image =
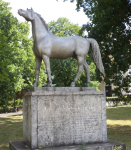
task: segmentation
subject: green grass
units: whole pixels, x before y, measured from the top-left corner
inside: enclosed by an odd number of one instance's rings
[[[9,141],[13,141],[22,140],[23,131],[22,128],[23,125],[22,124],[23,116],[21,115],[17,116],[13,116],[0,118],[0,150],[8,150],[9,148]]]
[[[108,139],[113,139],[111,140],[119,141],[126,144],[127,150],[131,150],[131,105],[126,105],[124,106],[112,107],[108,107],[107,110],[107,131]]]
[[[119,141],[126,144],[127,150],[131,150],[131,105],[127,105],[125,106],[111,107],[107,108],[107,125],[108,139],[113,139],[111,140]],[[22,129],[22,124],[23,116],[21,115],[17,116],[13,116],[0,118],[0,150],[8,150],[8,145],[9,141],[23,140],[22,139],[23,132]]]

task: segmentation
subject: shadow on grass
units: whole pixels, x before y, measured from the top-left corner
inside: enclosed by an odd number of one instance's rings
[[[12,115],[14,116],[2,117],[0,119],[0,124],[9,125],[9,124],[13,124],[15,122],[21,122],[21,120],[23,116],[24,115]]]
[[[131,120],[131,104],[130,106],[126,106],[122,107],[118,106],[120,107],[108,107],[107,110],[107,118],[110,120]]]

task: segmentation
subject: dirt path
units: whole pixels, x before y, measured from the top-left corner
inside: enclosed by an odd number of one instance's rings
[[[4,113],[0,114],[0,117],[5,117],[9,116],[20,115],[24,113],[21,111],[17,111],[19,112],[6,113]]]

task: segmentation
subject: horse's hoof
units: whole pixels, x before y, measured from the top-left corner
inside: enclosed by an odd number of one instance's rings
[[[86,82],[85,87],[88,87],[88,83],[87,84]]]
[[[75,83],[73,82],[72,82],[70,87],[75,87]]]
[[[31,87],[33,88],[37,87],[37,84],[35,82],[34,85]]]
[[[47,83],[46,87],[51,87],[50,84],[51,83]]]

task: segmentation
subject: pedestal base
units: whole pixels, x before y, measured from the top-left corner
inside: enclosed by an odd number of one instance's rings
[[[24,143],[32,149],[36,149],[35,148],[44,146],[45,147],[53,147],[73,145],[77,145],[83,143],[98,143],[107,142],[107,138],[106,115],[106,105],[105,96],[103,92],[99,92],[95,91],[95,88],[83,87],[84,88],[74,87],[59,87],[61,88],[55,87],[56,88],[52,87],[48,88],[36,88],[29,92],[25,94],[23,102],[23,139]]]
[[[120,146],[122,147],[121,150],[126,150],[126,146],[125,144],[110,140],[107,141],[109,142],[103,143],[92,144],[78,145],[67,146],[59,147],[46,148],[36,149],[33,150],[82,150],[84,149],[85,150],[112,150],[114,146],[118,146],[116,147]],[[9,150],[31,150],[28,146],[24,145],[25,144],[21,142],[23,141],[15,141],[13,142],[9,142]]]

